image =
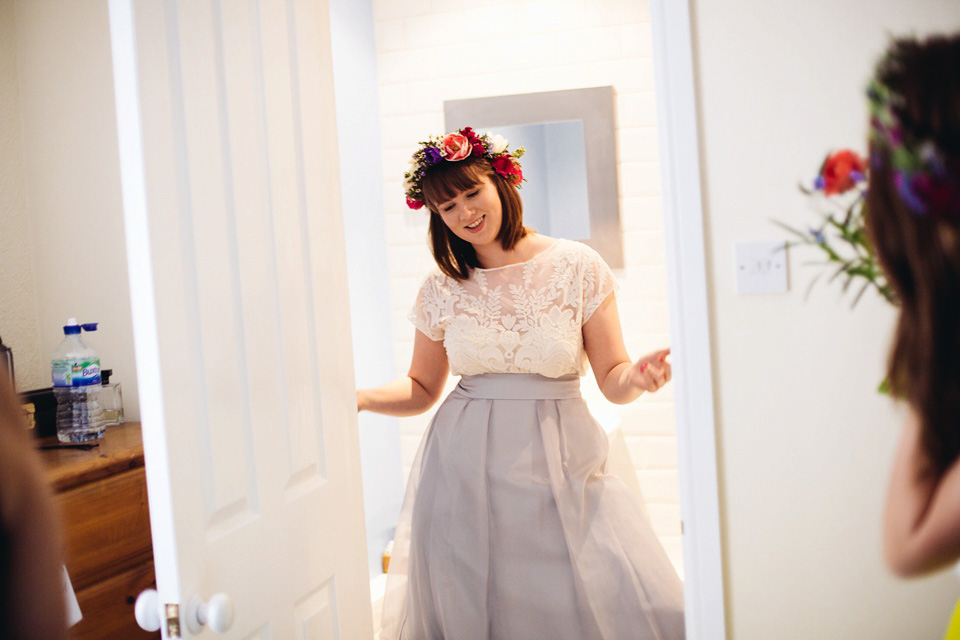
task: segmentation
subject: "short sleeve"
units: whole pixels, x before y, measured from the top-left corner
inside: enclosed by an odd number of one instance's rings
[[[449,306],[447,293],[442,285],[442,276],[438,274],[431,274],[424,281],[420,289],[415,303],[408,315],[409,320],[414,324],[416,328],[432,340],[437,341],[444,339],[446,325],[449,320],[449,313],[445,313]]]
[[[582,324],[585,324],[606,299],[619,288],[612,271],[597,251],[584,245],[581,274],[583,309]]]

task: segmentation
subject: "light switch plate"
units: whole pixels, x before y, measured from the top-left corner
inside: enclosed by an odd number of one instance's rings
[[[738,294],[783,293],[788,290],[787,279],[786,242],[742,242],[735,245],[736,286]]]

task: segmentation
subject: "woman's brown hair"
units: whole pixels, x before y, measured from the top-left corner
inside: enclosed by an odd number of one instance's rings
[[[898,177],[887,145],[873,142],[870,149],[871,176],[867,199],[866,225],[878,257],[896,293],[901,308],[886,371],[893,395],[905,399],[919,416],[922,426],[922,445],[936,474],[942,474],[960,454],[960,210],[929,210],[920,214],[902,198],[897,186]],[[877,80],[898,96],[892,107],[905,133],[915,140],[932,140],[943,155],[950,180],[960,181],[960,36],[931,38],[925,41],[906,39],[895,41],[877,70]],[[957,208],[955,201],[946,206]]]
[[[473,246],[450,231],[437,210],[439,204],[451,199],[459,193],[476,187],[484,176],[488,177],[496,188],[500,198],[503,213],[501,225],[497,238],[504,250],[509,251],[529,232],[522,224],[523,205],[517,189],[506,179],[496,173],[488,160],[481,157],[475,157],[459,162],[441,162],[431,167],[423,179],[422,189],[426,204],[430,210],[429,235],[431,250],[436,262],[443,273],[458,280],[468,279],[471,269],[481,267]]]

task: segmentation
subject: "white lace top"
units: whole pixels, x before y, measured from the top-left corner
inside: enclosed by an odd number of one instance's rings
[[[617,286],[611,270],[595,250],[579,242],[559,239],[526,262],[489,269],[475,268],[467,280],[458,281],[437,271],[424,281],[409,317],[418,329],[433,340],[443,340],[453,375],[469,375],[488,373],[537,373],[551,378],[573,373],[584,375],[588,367],[583,345],[582,326]]]

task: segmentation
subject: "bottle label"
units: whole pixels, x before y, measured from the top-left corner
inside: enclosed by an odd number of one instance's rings
[[[101,384],[100,363],[98,359],[68,360],[56,360],[52,362],[52,370],[53,386],[58,387],[78,387]]]
[[[52,382],[55,387],[67,387],[72,386],[72,362],[65,360],[52,360]]]

